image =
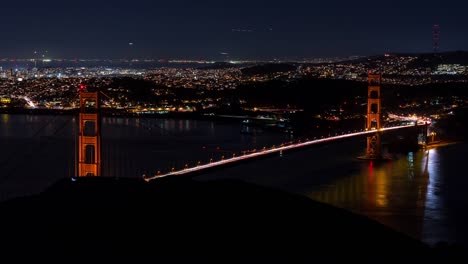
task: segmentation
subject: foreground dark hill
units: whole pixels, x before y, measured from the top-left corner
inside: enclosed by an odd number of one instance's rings
[[[241,260],[245,262],[256,260],[286,263],[315,260],[325,258],[329,260],[345,259],[351,261],[375,260],[375,256],[385,260],[408,260],[414,258],[422,262],[443,259],[446,264],[454,255],[447,251],[438,251],[366,218],[306,198],[237,181],[198,182],[190,179],[165,179],[148,183],[138,180],[102,178],[80,178],[76,183],[67,178],[57,183],[40,195],[7,201],[0,205],[0,223],[3,258],[11,253],[21,257],[53,256],[64,254],[75,257],[91,257],[102,255],[111,257],[128,256],[155,259],[183,256],[191,258],[220,256],[219,260]]]

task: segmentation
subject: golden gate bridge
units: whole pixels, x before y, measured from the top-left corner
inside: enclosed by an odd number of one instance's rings
[[[431,121],[423,119],[413,118],[411,123],[402,124],[386,127],[382,126],[381,99],[381,74],[368,74],[368,80],[367,118],[366,127],[359,131],[350,131],[346,133],[324,136],[317,138],[294,141],[267,148],[248,150],[243,151],[239,154],[234,153],[229,156],[223,155],[220,159],[215,161],[212,158],[208,163],[202,164],[200,161],[193,166],[189,166],[188,163],[181,169],[177,169],[173,166],[170,171],[164,172],[159,171],[153,175],[142,175],[145,181],[149,181],[160,178],[199,172],[213,168],[223,166],[277,153],[281,154],[286,151],[303,148],[314,145],[361,136],[367,136],[366,154],[359,158],[371,160],[378,160],[387,159],[383,155],[381,148],[381,139],[382,133],[390,131],[414,127],[418,128],[418,132],[419,144],[425,145],[427,140],[427,128]],[[101,176],[101,142],[100,105],[100,91],[91,92],[86,90],[86,87],[80,85],[80,109],[79,118],[78,147],[77,177],[90,176]]]

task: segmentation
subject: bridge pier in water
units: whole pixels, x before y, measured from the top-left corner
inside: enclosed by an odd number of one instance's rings
[[[424,148],[427,146],[428,142],[428,124],[426,121],[425,125],[421,126],[417,126],[417,122],[416,124],[417,128],[417,135],[418,145]]]
[[[375,133],[367,137],[367,141],[366,152],[364,156],[359,156],[358,159],[373,160],[388,160],[392,158],[384,155],[382,148],[381,103],[381,92],[380,88],[381,84],[381,74],[368,74],[368,90],[367,115],[366,130],[370,131],[375,130]],[[424,126],[417,123],[419,122],[415,120],[415,130],[411,130],[410,135],[404,141],[406,146],[413,149],[425,148],[428,142],[427,132],[428,130],[428,125],[427,121]]]

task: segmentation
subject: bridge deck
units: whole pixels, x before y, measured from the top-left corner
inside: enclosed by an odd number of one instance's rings
[[[326,137],[320,139],[316,139],[298,143],[294,143],[289,145],[284,145],[277,147],[268,149],[264,149],[251,153],[247,153],[243,155],[212,162],[211,163],[198,165],[194,167],[186,168],[182,170],[174,171],[168,173],[156,175],[143,178],[148,181],[169,176],[181,175],[195,172],[205,170],[211,168],[228,164],[242,161],[267,155],[274,153],[278,153],[282,151],[301,148],[308,146],[326,142],[358,136],[368,135],[378,132],[375,130],[369,130],[367,131],[363,131],[334,136]],[[400,129],[404,128],[415,127],[415,125],[404,125],[402,126],[388,127],[378,130],[381,132]],[[425,125],[418,123],[418,126]]]

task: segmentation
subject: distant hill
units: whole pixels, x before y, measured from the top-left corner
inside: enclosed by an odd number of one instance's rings
[[[409,64],[409,68],[417,68],[421,67],[426,68],[433,68],[440,64],[453,64],[468,65],[468,51],[451,51],[447,52],[443,52],[435,54],[433,53],[393,53],[389,56],[408,56],[417,57],[417,59]],[[385,60],[385,54],[379,55],[373,55],[345,61],[341,61],[340,64],[346,64],[367,63],[371,64],[380,61]],[[331,64],[329,63],[322,63],[325,64]]]
[[[435,54],[430,53],[428,54],[421,54],[417,55],[418,59],[412,62],[408,67],[422,67],[433,68],[440,64],[453,64],[468,65],[468,51],[455,51],[451,52],[447,52]]]
[[[324,104],[334,104],[360,95],[365,97],[367,89],[366,83],[346,80],[318,79],[314,78],[303,78],[292,81],[274,80],[263,82],[246,83],[238,87],[234,94],[245,100],[253,105],[261,106],[268,105],[273,105],[285,107],[289,104],[308,110],[315,109]]]
[[[296,66],[292,64],[282,63],[269,63],[265,64],[257,65],[250,67],[248,67],[241,69],[242,74],[245,75],[249,76],[254,75],[259,75],[270,74],[280,72],[285,72],[292,71],[296,70]]]

